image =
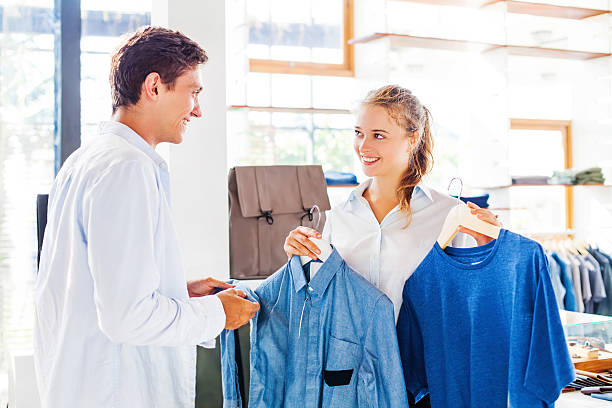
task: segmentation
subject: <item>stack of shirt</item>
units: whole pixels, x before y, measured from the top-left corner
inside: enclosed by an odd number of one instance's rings
[[[603,184],[605,180],[603,176],[602,169],[598,167],[594,167],[589,169],[578,172],[575,177],[575,184]]]
[[[578,171],[570,169],[569,170],[559,171],[554,171],[552,177],[548,181],[549,184],[553,184],[568,185],[574,184],[575,180],[575,176]]]
[[[548,184],[549,176],[539,176],[533,175],[535,176],[512,176],[512,184],[515,185],[531,184],[538,185],[544,185]]]
[[[356,185],[358,184],[356,175],[352,173],[333,171],[328,171],[324,173],[327,185]]]
[[[561,184],[565,185],[576,184],[582,185],[583,184],[603,184],[605,180],[602,169],[599,167],[595,167],[580,171],[571,169],[561,171],[554,171],[552,176],[548,181],[549,184]]]

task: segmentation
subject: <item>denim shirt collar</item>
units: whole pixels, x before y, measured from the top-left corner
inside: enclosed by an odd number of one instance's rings
[[[332,252],[328,258],[323,264],[309,283],[310,285],[316,293],[323,293],[327,288],[329,284],[334,277],[337,271],[344,261],[343,260],[335,248],[334,247]],[[300,256],[294,255],[289,262],[289,268],[293,283],[295,292],[299,292],[307,284],[302,263],[301,265]]]
[[[154,148],[150,145],[138,134],[134,130],[122,123],[114,121],[105,121],[100,123],[99,130],[99,134],[113,134],[119,136],[135,147],[137,148],[147,155],[158,166],[165,162],[163,158],[156,152]]]

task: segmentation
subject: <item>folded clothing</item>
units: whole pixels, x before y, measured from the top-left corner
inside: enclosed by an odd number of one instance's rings
[[[552,177],[548,181],[549,184],[575,184],[575,178],[577,171],[572,169],[561,171],[554,171]]]
[[[544,185],[548,183],[549,177],[547,176],[512,176],[512,184],[514,185],[527,184],[535,184],[540,185],[540,184]]]
[[[552,176],[548,181],[549,184],[603,184],[605,180],[602,169],[599,167],[594,167],[580,171],[572,169],[561,171],[554,171]]]
[[[328,171],[324,173],[327,185],[356,185],[358,184],[356,175],[352,173],[333,171]]]
[[[589,396],[603,400],[612,401],[612,393],[593,393]]]
[[[598,167],[587,169],[576,173],[575,180],[576,178],[576,184],[603,184],[605,180],[603,174],[602,169]]]
[[[489,207],[488,200],[490,196],[489,194],[482,194],[484,195],[472,196],[460,197],[460,200],[466,203],[467,204],[468,202],[472,202],[482,208],[487,208]],[[451,197],[457,198],[457,196],[453,196]]]

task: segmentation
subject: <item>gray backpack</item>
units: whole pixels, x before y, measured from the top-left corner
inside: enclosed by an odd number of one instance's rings
[[[306,166],[248,166],[232,168],[229,173],[230,265],[230,277],[237,279],[265,279],[286,263],[287,259],[283,246],[288,233],[300,225],[315,228],[320,215],[319,231],[325,225],[325,211],[330,209],[325,180],[321,166],[317,165]],[[315,209],[315,204],[320,209],[319,215]]]

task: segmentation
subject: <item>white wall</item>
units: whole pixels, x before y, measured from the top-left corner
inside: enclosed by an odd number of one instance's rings
[[[228,199],[227,188],[226,77],[226,55],[225,0],[153,0],[152,24],[179,30],[200,44],[208,54],[210,60],[201,68],[204,89],[200,97],[203,118],[192,121],[181,145],[162,148],[160,152],[168,161],[171,174],[171,192],[174,219],[182,249],[187,279],[209,276],[224,279],[229,277]]]
[[[584,72],[574,84],[572,111],[573,115],[572,120],[573,168],[580,169],[601,166],[606,174],[606,184],[612,185],[612,175],[610,170],[612,163],[612,57],[605,57],[586,62]],[[577,235],[581,238],[598,244],[607,249],[612,251],[612,187],[584,186],[575,186],[574,191],[574,224]]]

